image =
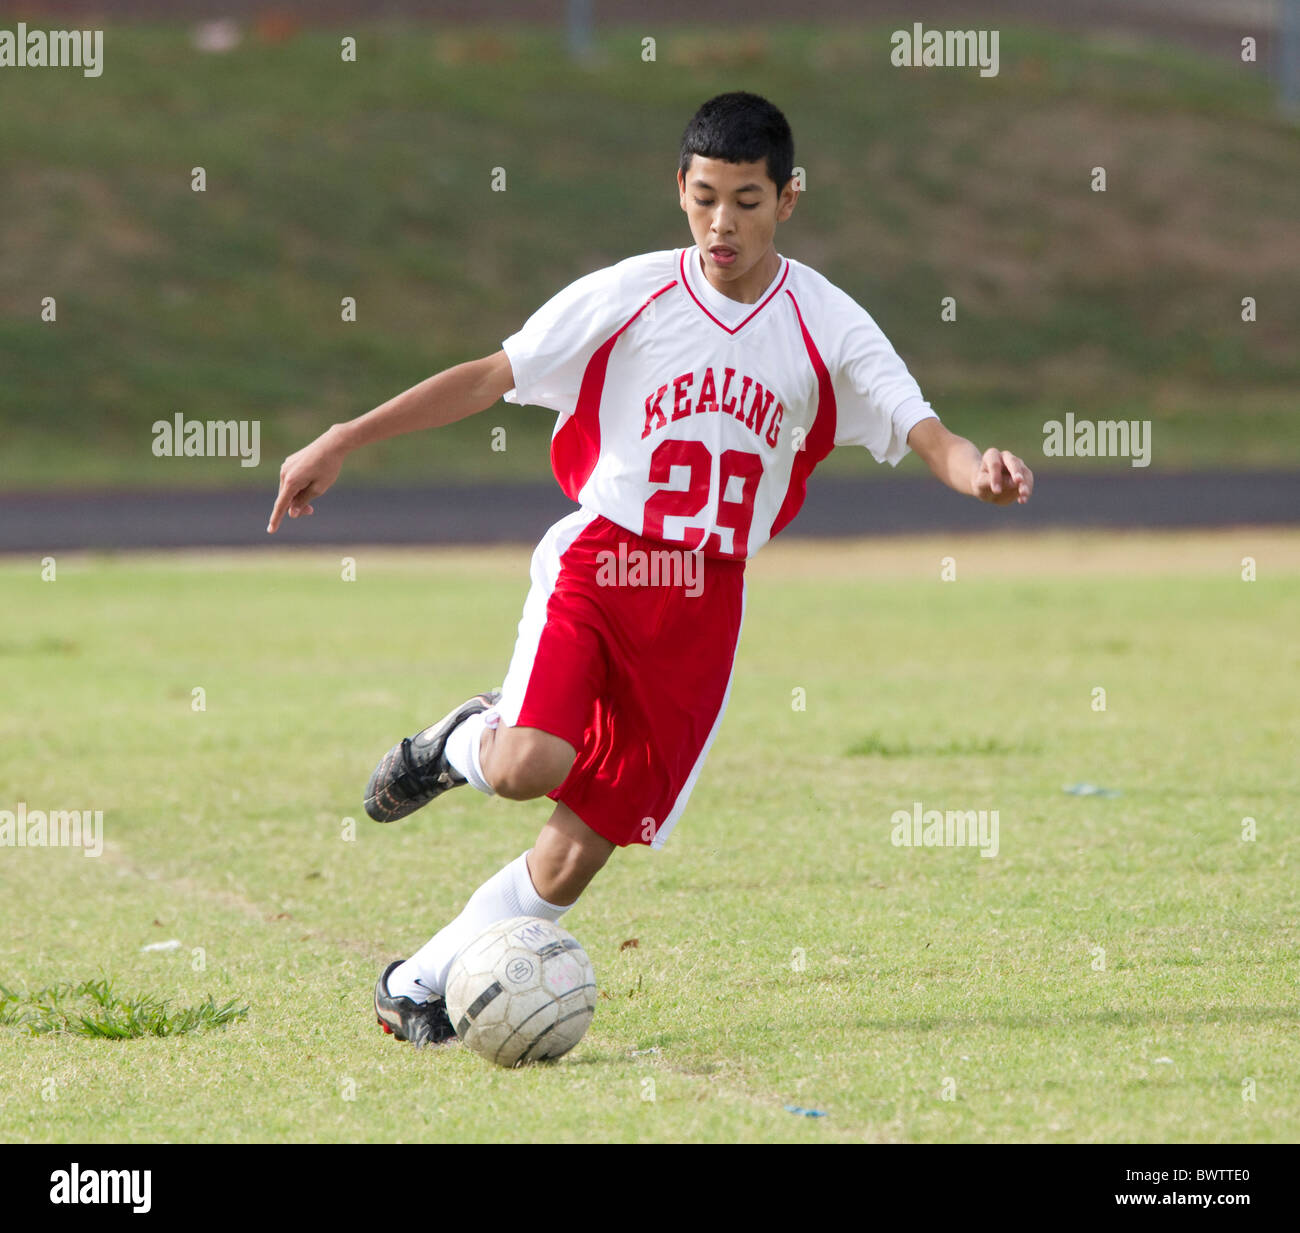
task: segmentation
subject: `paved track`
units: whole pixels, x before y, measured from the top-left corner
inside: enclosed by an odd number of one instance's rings
[[[462,544],[536,541],[548,525],[574,508],[553,484],[374,488],[344,483],[317,502],[313,518],[286,522],[274,538],[264,532],[272,501],[271,491],[0,495],[0,552],[42,554],[59,550],[372,544]],[[867,480],[813,476],[804,510],[784,534],[816,537],[1048,528],[1061,526],[1135,528],[1300,524],[1300,475],[1282,472],[1158,474],[1135,470],[1131,473],[1040,476],[1038,490],[1027,507],[993,508],[962,498],[928,477],[898,477]]]

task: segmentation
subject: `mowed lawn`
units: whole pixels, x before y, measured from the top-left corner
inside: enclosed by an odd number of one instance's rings
[[[513,1072],[495,1069],[459,1046],[419,1053],[380,1033],[369,1005],[376,974],[442,925],[485,878],[529,846],[548,809],[455,792],[404,823],[382,828],[364,817],[359,796],[385,748],[503,676],[527,583],[526,549],[402,553],[367,549],[259,555],[60,558],[48,582],[35,558],[0,562],[6,619],[0,632],[0,808],[103,810],[104,854],[0,846],[0,983],[15,992],[99,977],[185,1005],[236,999],[249,1013],[225,1029],[114,1042],[0,1026],[0,1139],[7,1141],[513,1140],[622,1141],[1292,1141],[1300,1136],[1295,918],[1300,536],[1244,529],[1207,536],[943,538],[833,547],[787,540],[751,565],[746,623],[729,713],[689,810],[663,852],[620,851],[563,923],[587,945],[603,992],[589,1036],[560,1063]],[[892,844],[891,815],[915,809],[998,811],[998,852]],[[1118,795],[1068,795],[1081,782]],[[1242,581],[1242,558],[1255,558],[1257,581]],[[957,580],[941,582],[941,558],[952,557]]]

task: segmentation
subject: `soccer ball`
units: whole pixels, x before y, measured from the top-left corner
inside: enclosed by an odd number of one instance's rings
[[[580,943],[564,929],[542,918],[521,916],[493,924],[458,954],[450,969],[445,996],[449,1016],[462,1043],[498,1066],[513,1067],[566,1053],[581,1040],[594,1014],[596,997],[595,970]]]

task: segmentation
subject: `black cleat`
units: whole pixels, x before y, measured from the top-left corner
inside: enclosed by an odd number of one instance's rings
[[[385,969],[376,986],[374,1002],[377,1020],[386,1033],[392,1034],[398,1040],[411,1042],[416,1048],[445,1043],[456,1039],[456,1032],[450,1020],[444,998],[434,998],[425,1003],[417,1003],[407,997],[394,997],[388,992],[387,981],[392,971],[404,961],[396,960]]]
[[[456,726],[471,715],[488,710],[500,700],[500,691],[490,691],[470,699],[437,723],[394,746],[380,761],[371,776],[364,799],[365,812],[374,820],[385,823],[403,818],[450,789],[464,784],[468,781],[446,761],[444,754],[446,739]]]

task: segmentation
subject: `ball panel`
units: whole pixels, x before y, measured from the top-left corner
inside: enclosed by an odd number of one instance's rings
[[[468,1047],[500,1065],[510,1067],[562,1055],[579,1043],[593,1017],[596,1003],[596,983],[589,957],[577,939],[554,923],[540,918],[519,917],[493,924],[458,954],[449,973],[446,997],[449,1013],[460,1037]]]

